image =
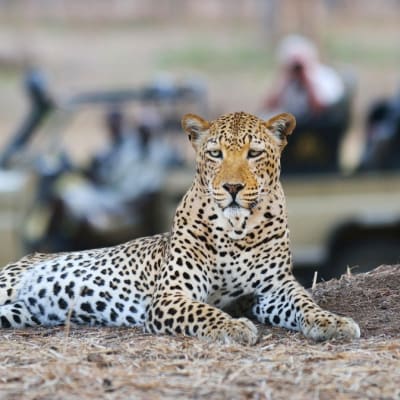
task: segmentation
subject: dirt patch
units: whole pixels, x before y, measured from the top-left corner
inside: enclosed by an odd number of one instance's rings
[[[155,336],[144,333],[139,329],[93,328],[75,328],[68,330],[64,328],[0,331],[0,399],[8,399],[199,399],[400,399],[400,298],[398,292],[400,280],[400,266],[385,266],[369,273],[346,277],[317,285],[312,292],[317,301],[326,308],[352,317],[359,322],[362,330],[362,339],[353,342],[334,341],[323,343],[313,343],[306,340],[301,334],[271,327],[260,327],[260,342],[255,346],[221,345],[186,337]]]
[[[327,282],[318,284],[312,292],[315,299],[322,307],[353,318],[359,323],[362,333],[362,337],[368,337],[382,335],[395,338],[400,338],[400,265],[394,266],[389,266],[383,265],[368,273],[348,276],[344,275],[338,280],[335,279]]]

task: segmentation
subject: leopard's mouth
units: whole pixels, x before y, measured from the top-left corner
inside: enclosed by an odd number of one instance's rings
[[[235,200],[231,201],[227,206],[223,207],[222,208],[224,212],[227,209],[231,209],[233,212],[234,210],[238,211],[241,209],[250,210],[254,208],[258,203],[259,202],[255,200],[245,205],[238,202],[236,198]]]
[[[232,202],[222,209],[224,210],[229,208],[234,209],[238,209],[243,207],[235,200],[233,200]]]

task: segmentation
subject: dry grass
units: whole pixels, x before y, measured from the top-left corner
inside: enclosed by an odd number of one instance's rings
[[[334,341],[316,344],[308,341],[299,334],[276,328],[262,327],[259,343],[252,347],[210,343],[187,337],[152,336],[136,329],[96,328],[65,328],[21,330],[17,331],[6,330],[0,331],[0,399],[187,399],[191,398],[228,399],[400,399],[400,300],[397,292],[400,278],[400,266],[388,268],[382,267],[373,273],[345,277],[340,280],[317,285],[313,292],[318,301],[331,309],[351,315],[360,322],[363,334],[359,341],[349,342]]]

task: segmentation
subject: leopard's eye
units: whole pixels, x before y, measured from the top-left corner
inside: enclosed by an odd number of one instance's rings
[[[256,158],[260,156],[260,155],[264,153],[264,151],[262,150],[249,150],[247,157],[250,158]]]
[[[220,150],[210,150],[209,152],[208,150],[208,155],[212,157],[213,158],[221,159],[222,157],[222,151]]]

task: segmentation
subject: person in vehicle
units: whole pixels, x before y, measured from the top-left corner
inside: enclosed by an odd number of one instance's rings
[[[282,162],[287,172],[311,172],[325,170],[335,170],[338,166],[338,151],[341,138],[350,120],[347,88],[341,76],[332,68],[320,62],[317,48],[311,41],[304,37],[297,35],[291,35],[283,39],[279,46],[277,54],[280,68],[280,75],[277,85],[264,100],[262,109],[263,113],[268,115],[280,112],[289,112],[295,115],[297,123],[296,133],[285,152]]]
[[[371,107],[367,115],[366,124],[366,129],[365,148],[361,160],[359,170],[383,170],[400,169],[400,89],[394,97],[376,101]]]

